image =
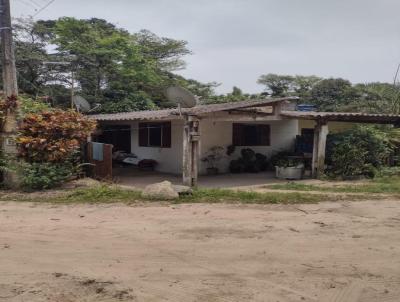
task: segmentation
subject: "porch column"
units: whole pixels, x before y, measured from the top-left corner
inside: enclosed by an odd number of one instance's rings
[[[319,178],[323,175],[325,168],[326,141],[329,130],[328,125],[326,121],[318,121],[316,127],[315,125],[314,134],[313,156],[312,161],[312,178]]]
[[[186,116],[185,121],[183,135],[183,161],[182,163],[183,167],[183,171],[182,175],[183,179],[183,184],[192,187],[197,186],[198,174],[199,150],[199,142],[200,138],[199,131],[199,119],[195,116]]]

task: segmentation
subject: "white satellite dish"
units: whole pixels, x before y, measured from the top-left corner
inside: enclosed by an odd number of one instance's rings
[[[76,107],[78,112],[88,112],[91,110],[91,106],[90,105],[86,99],[78,95],[74,95],[76,96],[73,96],[73,102]]]
[[[172,86],[168,88],[167,89],[165,93],[167,99],[171,102],[183,108],[190,108],[196,106],[197,100],[196,98],[191,92],[184,88],[177,86]]]

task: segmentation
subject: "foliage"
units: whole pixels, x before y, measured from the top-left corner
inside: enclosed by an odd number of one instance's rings
[[[49,104],[39,100],[34,100],[29,97],[30,96],[24,95],[20,95],[19,98],[19,107],[20,115],[23,117],[28,114],[34,114],[39,113],[45,111],[50,111],[51,109],[49,105]]]
[[[336,177],[349,177],[362,175],[374,177],[377,171],[376,169],[382,167],[392,151],[392,146],[388,137],[387,133],[377,128],[365,126],[360,126],[341,133],[333,134],[328,136],[327,149],[327,162],[329,166],[328,173]]]
[[[18,106],[19,102],[18,98],[15,96],[13,95],[8,97],[0,99],[0,113],[3,115],[7,114],[7,112],[11,111],[11,112],[15,110]]]
[[[53,188],[60,185],[67,180],[73,176],[75,169],[71,162],[66,161],[62,163],[22,163],[21,170],[22,187],[26,189],[33,190],[37,190],[48,189]]]
[[[288,93],[294,78],[292,76],[288,75],[278,75],[269,73],[271,74],[261,75],[257,82],[259,84],[264,85],[266,86],[266,90],[274,97],[280,96],[284,96]]]
[[[297,166],[302,165],[305,163],[300,159],[288,157],[284,157],[286,158],[282,158],[278,160],[277,159],[275,166],[280,167],[286,168],[289,167],[299,167]]]
[[[190,54],[186,41],[160,37],[149,31],[143,30],[137,33],[131,33],[102,19],[79,19],[65,17],[55,20],[48,20],[18,19],[14,22],[16,46],[16,61],[20,91],[28,94],[35,99],[40,95],[50,99],[55,106],[63,108],[69,108],[69,91],[72,81],[71,75],[73,71],[75,86],[78,94],[86,98],[91,104],[102,103],[107,112],[129,108],[143,108],[141,100],[131,95],[147,94],[150,104],[155,104],[161,107],[168,106],[163,94],[166,87],[172,85],[192,86],[194,89],[209,95],[208,88],[212,89],[213,85],[206,84],[201,88],[202,83],[175,75],[170,72],[185,68],[184,56]],[[112,105],[121,101],[123,105]],[[44,62],[61,62],[48,64]],[[140,104],[134,104],[137,100]]]
[[[231,161],[229,167],[231,173],[243,173],[247,172],[252,173],[257,173],[261,171],[265,171],[267,169],[268,165],[267,157],[264,155],[259,153],[255,153],[252,149],[246,148],[241,150],[241,158]]]
[[[20,134],[17,140],[19,156],[28,162],[36,162],[57,163],[65,161],[67,157],[72,156],[79,148],[81,143],[85,141],[88,135],[95,129],[96,123],[79,113],[72,111],[53,110],[40,113],[29,114],[25,116],[19,128]]]
[[[219,161],[223,159],[224,155],[224,148],[220,146],[215,146],[213,147],[212,147],[207,151],[205,155],[201,160],[206,163],[207,163],[209,169],[210,168],[217,168],[217,163],[218,165]]]
[[[300,97],[304,100],[308,101],[310,97],[311,91],[315,84],[322,80],[322,78],[313,75],[309,76],[296,75],[294,76],[289,75],[285,75],[271,74],[261,75],[258,80],[257,83],[265,86],[265,90],[273,97],[278,96],[284,96],[295,95]]]
[[[317,105],[320,111],[338,111],[341,107],[349,104],[356,98],[356,94],[353,88],[351,83],[347,80],[339,78],[337,79],[331,78],[329,79],[325,79],[320,81],[314,85],[311,91],[311,95],[313,104]]]
[[[290,167],[297,166],[300,162],[297,160],[289,160],[289,157],[294,155],[296,155],[291,152],[285,151],[281,151],[272,155],[270,161],[272,168],[276,166],[283,167]]]
[[[369,83],[367,84],[360,84],[353,86],[356,90],[359,97],[356,101],[352,103],[354,110],[374,113],[400,114],[400,86],[398,85],[386,83]]]
[[[108,101],[104,103],[101,107],[101,113],[110,113],[125,112],[145,110],[153,110],[157,108],[157,107],[150,98],[143,93],[141,94],[130,94],[125,98],[119,101]]]

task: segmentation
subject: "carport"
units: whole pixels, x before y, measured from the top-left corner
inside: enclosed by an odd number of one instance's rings
[[[298,119],[311,120],[315,121],[314,134],[314,141],[312,163],[312,174],[313,178],[319,178],[324,174],[325,164],[326,142],[327,136],[329,132],[329,122],[343,122],[363,124],[388,124],[396,127],[400,126],[400,115],[382,114],[352,113],[346,112],[312,112],[290,111],[282,111],[281,116],[292,119]]]

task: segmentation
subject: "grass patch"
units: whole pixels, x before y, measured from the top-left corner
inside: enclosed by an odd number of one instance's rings
[[[292,182],[284,184],[277,184],[269,186],[266,186],[266,188],[276,190],[285,190],[308,191],[333,192],[342,193],[373,193],[400,194],[400,177],[397,176],[393,177],[387,177],[377,178],[373,180],[366,184],[352,185],[346,185],[331,187],[327,186],[309,185],[300,183],[296,183]]]
[[[100,186],[76,189],[65,196],[59,198],[61,201],[72,202],[103,203],[124,202],[134,202],[141,199],[141,191],[136,191],[123,189],[116,186],[102,185]]]
[[[342,200],[342,196],[330,196],[326,194],[311,194],[296,192],[285,193],[281,192],[267,192],[263,193],[243,191],[236,191],[224,189],[196,189],[192,195],[185,196],[176,201],[179,203],[231,203],[254,204],[285,204],[316,203],[326,201]],[[357,196],[354,196],[355,199],[362,199]],[[348,198],[353,200],[353,195]]]
[[[182,203],[224,203],[247,204],[293,204],[316,203],[324,201],[355,200],[368,199],[368,195],[347,195],[345,198],[339,195],[319,194],[311,194],[299,192],[265,192],[265,193],[241,191],[236,191],[224,189],[195,189],[192,195],[183,196],[170,202],[175,204]],[[97,203],[118,203],[120,202],[129,204],[141,202],[163,202],[163,200],[150,200],[142,197],[140,191],[127,190],[116,186],[102,185],[93,187],[76,189],[69,191],[42,192],[28,193],[6,193],[0,194],[0,201],[18,201],[41,202],[65,204],[82,203],[92,204]]]

